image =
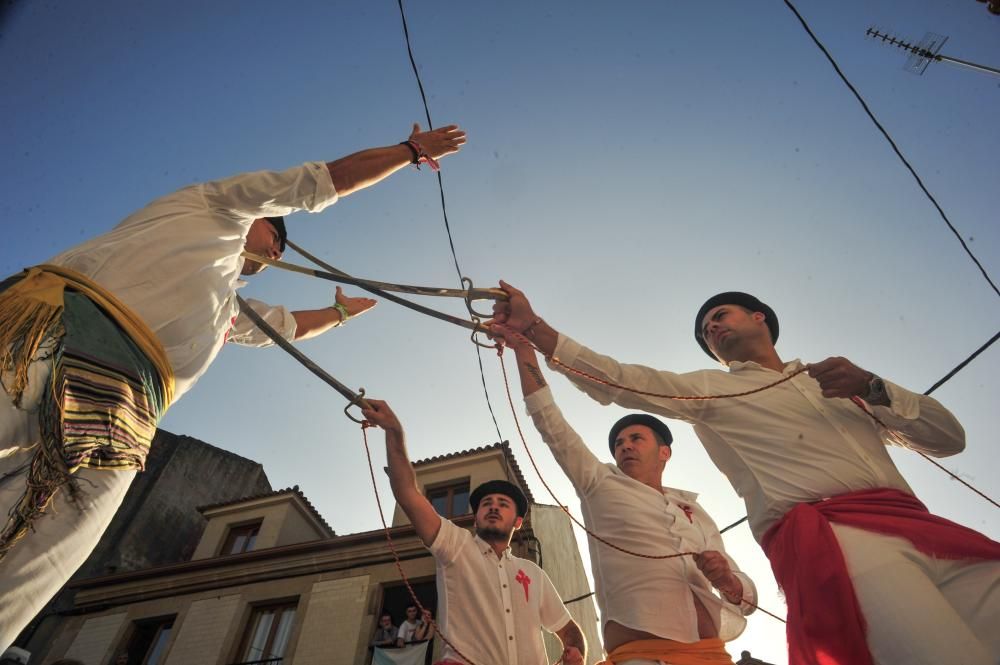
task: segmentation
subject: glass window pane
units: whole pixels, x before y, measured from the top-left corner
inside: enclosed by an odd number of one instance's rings
[[[289,638],[294,621],[295,615],[295,608],[289,608],[284,610],[281,614],[272,645],[270,658],[279,658],[284,656],[285,649]]]
[[[242,534],[238,534],[233,537],[232,544],[226,554],[234,554],[243,552],[246,540],[246,537]]]
[[[259,660],[265,658],[264,651],[274,617],[274,611],[269,609],[260,611],[257,615],[253,630],[252,636],[250,640],[246,651],[243,657],[243,661],[250,661]]]
[[[466,514],[470,512],[469,501],[469,497],[470,493],[467,487],[462,489],[456,489],[456,490],[453,496],[453,516],[462,515]]]
[[[145,665],[159,665],[161,659],[164,653],[172,631],[172,626],[168,625],[160,630],[145,662]]]
[[[431,498],[430,500],[436,512],[443,517],[449,517],[448,512],[447,499],[448,499],[447,495],[439,495]]]
[[[255,530],[245,539],[245,545],[241,551],[242,552],[248,552],[254,550],[255,543],[257,535],[257,531]]]

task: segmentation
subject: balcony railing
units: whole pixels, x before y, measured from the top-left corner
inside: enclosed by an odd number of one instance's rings
[[[231,663],[229,665],[283,665],[283,657],[260,660],[246,661]]]

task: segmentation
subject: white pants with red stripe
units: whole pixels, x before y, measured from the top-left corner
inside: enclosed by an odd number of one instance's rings
[[[878,534],[847,526],[831,524],[841,546],[860,606],[868,626],[868,644],[876,665],[997,665],[1000,661],[1000,561],[965,561],[936,559],[924,554],[903,538]]]

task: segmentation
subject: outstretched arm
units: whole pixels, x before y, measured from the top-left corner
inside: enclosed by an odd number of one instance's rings
[[[413,163],[413,150],[405,144],[367,149],[327,163],[331,179],[338,194],[344,196],[375,184],[402,168]],[[465,132],[459,129],[457,125],[450,125],[425,132],[420,131],[420,125],[415,123],[409,139],[417,143],[427,155],[435,159],[457,152],[465,142]]]
[[[400,506],[409,518],[422,542],[428,547],[435,541],[441,526],[441,519],[425,496],[420,492],[416,481],[416,477],[405,448],[405,437],[401,424],[386,402],[379,400],[367,399],[372,408],[361,410],[366,420],[385,430],[388,473],[393,494]]]
[[[501,280],[499,284],[500,288],[508,294],[508,300],[495,302],[493,309],[494,316],[486,325],[500,324],[530,339],[546,356],[550,356],[554,353],[558,341],[559,333],[541,319],[534,311],[530,303],[523,292]]]
[[[343,294],[342,288],[338,286],[336,290],[336,302],[342,308],[330,307],[313,310],[299,310],[291,313],[296,322],[294,341],[308,339],[319,335],[345,322],[344,312],[349,319],[360,315],[374,307],[378,303],[374,299],[363,297],[348,297]]]
[[[564,648],[560,662],[564,665],[584,665],[586,661],[587,648],[585,638],[577,623],[571,619],[565,625],[555,633],[561,641]]]

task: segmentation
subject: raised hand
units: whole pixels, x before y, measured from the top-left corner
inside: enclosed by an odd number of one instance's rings
[[[418,123],[414,123],[409,139],[417,143],[427,155],[436,160],[456,152],[466,143],[466,133],[456,125],[451,125],[424,132]]]
[[[336,289],[335,301],[346,309],[349,317],[354,318],[375,307],[377,301],[371,298],[365,297],[349,297],[344,295],[342,288],[339,285]]]

